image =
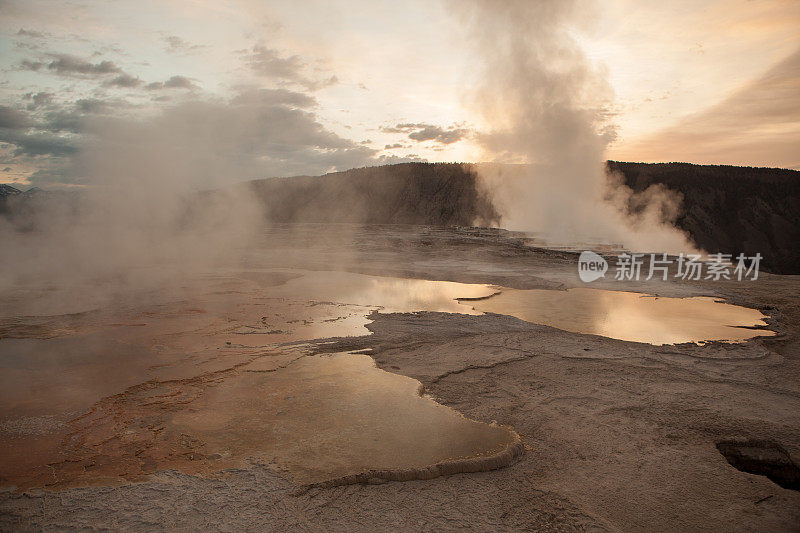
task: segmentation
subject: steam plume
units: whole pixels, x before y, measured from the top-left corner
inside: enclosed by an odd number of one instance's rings
[[[574,36],[592,20],[592,4],[577,0],[510,0],[499,2],[488,0],[473,0],[452,4],[468,29],[478,60],[478,79],[469,103],[484,120],[486,127],[478,139],[490,160],[525,164],[514,168],[485,164],[478,170],[504,216],[503,225],[511,229],[543,232],[546,236],[562,241],[581,242],[592,239],[622,244],[629,248],[673,252],[691,249],[684,235],[672,226],[662,223],[662,213],[675,211],[676,198],[663,192],[650,191],[647,196],[650,202],[633,220],[622,212],[632,192],[619,182],[609,191],[604,165],[606,148],[614,137],[614,131],[606,122],[612,91],[601,71],[593,67]]]
[[[231,265],[263,226],[262,206],[243,190],[229,189],[202,204],[202,209],[195,209],[199,200],[197,189],[225,183],[222,171],[229,159],[215,154],[215,139],[204,129],[190,135],[174,136],[160,115],[155,119],[140,121],[109,120],[87,125],[85,130],[90,139],[79,155],[79,165],[89,187],[76,194],[63,193],[50,199],[44,199],[31,210],[28,231],[21,231],[5,220],[0,220],[0,238],[4,251],[0,261],[0,292],[23,287],[43,287],[42,299],[69,312],[105,305],[123,293],[139,293],[165,286],[179,285],[186,275],[223,263]]]

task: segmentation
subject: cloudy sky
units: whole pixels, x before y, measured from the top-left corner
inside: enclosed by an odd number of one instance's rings
[[[0,182],[43,187],[85,186],[89,175],[172,171],[199,177],[200,187],[259,177],[310,174],[399,161],[479,161],[493,158],[479,142],[487,118],[471,107],[471,89],[478,71],[468,28],[452,13],[454,1],[321,1],[187,0],[127,2],[0,0]],[[614,134],[606,156],[617,160],[674,161],[800,168],[800,2],[737,0],[646,2],[639,0],[605,0],[588,7],[572,28],[564,28],[612,89],[597,102],[603,106],[603,131]]]

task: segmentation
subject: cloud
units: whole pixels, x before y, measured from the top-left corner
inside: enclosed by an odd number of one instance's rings
[[[126,87],[135,86],[137,78],[123,72],[121,68],[111,61],[105,60],[95,63],[79,57],[67,54],[50,54],[45,57],[50,57],[50,61],[23,59],[18,66],[23,70],[39,72],[44,70],[62,77],[93,78],[100,78],[115,74],[119,74],[113,80],[106,82],[105,86],[119,86]]]
[[[59,109],[48,112],[44,115],[42,124],[40,124],[39,129],[51,132],[65,132],[80,133],[80,123],[83,117],[83,113],[73,109]]]
[[[35,183],[37,187],[64,186],[62,185],[75,183],[80,181],[79,174],[75,171],[74,166],[70,165],[56,164],[52,164],[38,169],[28,177],[28,181]]]
[[[301,72],[305,65],[298,55],[294,55],[282,58],[277,50],[268,48],[263,45],[255,45],[252,49],[245,57],[248,64],[258,74],[269,77],[293,81],[303,80]]]
[[[94,98],[85,98],[76,100],[73,104],[68,104],[60,106],[52,106],[41,118],[37,126],[38,130],[53,132],[69,132],[78,134],[82,133],[83,122],[90,115],[110,115],[124,108],[129,107],[128,103],[123,100],[105,100]]]
[[[32,122],[28,115],[16,109],[6,106],[0,106],[0,129],[18,130],[27,128],[31,126]]]
[[[711,164],[730,164],[800,168],[800,112],[797,97],[800,92],[800,50],[797,50],[757,79],[752,81],[719,103],[705,110],[685,118],[674,125],[622,148],[616,156],[624,155],[627,159],[643,161],[681,161]]]
[[[67,102],[52,92],[27,93],[17,105],[0,107],[0,142],[4,142],[7,164],[36,169],[28,178],[33,185],[50,187],[92,184],[122,177],[131,181],[157,176],[167,182],[174,181],[200,188],[220,186],[232,182],[262,177],[318,174],[355,167],[408,160],[404,158],[379,156],[377,149],[340,136],[324,127],[313,112],[319,104],[311,94],[286,87],[265,89],[239,85],[227,99],[192,91],[189,97],[175,104],[164,103],[145,111],[128,112],[133,104],[121,98],[112,99],[88,96]],[[53,56],[51,62],[42,61],[38,69],[74,77],[98,78],[99,87],[135,87],[152,90],[196,89],[194,80],[177,75],[151,85],[126,73],[113,63],[83,60],[73,56]]]
[[[163,36],[163,40],[166,44],[165,51],[169,53],[186,53],[198,50],[205,47],[202,45],[193,44],[175,35]]]
[[[85,113],[106,113],[118,106],[107,100],[103,100],[92,98],[80,99],[75,102],[75,106],[78,111]]]
[[[122,72],[120,68],[112,61],[104,60],[98,63],[94,63],[76,56],[65,54],[52,54],[53,60],[47,66],[48,70],[52,71],[60,75],[75,76],[73,75],[86,76],[102,76]]]
[[[34,110],[40,107],[49,105],[53,103],[53,98],[54,94],[47,92],[39,92],[35,93],[27,93],[26,98],[32,100],[27,106],[28,110]]]
[[[406,133],[409,139],[418,142],[433,141],[442,145],[451,144],[459,141],[470,135],[470,130],[463,128],[454,127],[447,129],[434,125],[423,123],[402,123],[395,126],[383,127],[380,130],[386,133]],[[399,147],[402,145],[396,145],[392,147]]]
[[[23,70],[38,71],[44,66],[44,62],[32,61],[27,59],[23,59],[20,64],[20,68]]]
[[[315,98],[306,94],[288,90],[283,88],[277,89],[258,89],[240,88],[238,94],[233,97],[231,101],[234,105],[269,106],[276,105],[284,105],[301,108],[308,108],[316,105],[317,101]]]
[[[14,145],[15,147],[11,154],[15,157],[26,156],[65,156],[73,154],[79,149],[73,139],[68,138],[48,132],[25,133],[19,130],[0,129],[0,142]]]
[[[318,104],[312,96],[283,88],[269,89],[238,88],[233,96],[226,100],[201,96],[145,114],[130,115],[121,111],[131,105],[124,100],[85,98],[62,104],[50,103],[45,112],[30,113],[10,107],[0,107],[0,141],[11,146],[11,163],[32,165],[40,169],[28,178],[35,186],[82,185],[124,178],[133,182],[138,178],[152,180],[155,175],[167,183],[173,181],[198,188],[215,187],[238,181],[262,177],[313,174],[381,163],[376,150],[325,129],[311,110]]]
[[[163,82],[151,82],[144,87],[148,90],[177,89],[183,89],[192,90],[197,88],[197,85],[189,78],[184,76],[176,75]]]
[[[21,61],[20,66],[23,70],[41,71],[46,67],[47,71],[66,77],[93,78],[106,78],[101,87],[110,88],[136,88],[142,86],[149,90],[176,89],[183,89],[192,90],[198,88],[193,80],[185,76],[175,75],[163,82],[154,82],[147,84],[138,77],[125,72],[112,61],[104,60],[97,63],[75,56],[66,54],[48,54],[53,59],[48,62],[25,59]],[[109,78],[113,74],[117,75]]]
[[[103,87],[110,87],[133,88],[140,86],[144,83],[140,78],[124,73],[114,78],[103,83]]]
[[[469,130],[461,129],[457,129],[445,130],[437,126],[427,126],[408,135],[409,138],[416,141],[421,142],[429,140],[433,140],[442,144],[449,144],[462,140],[467,134]]]
[[[315,80],[306,79],[301,82],[300,83],[306,87],[309,91],[315,91],[327,87],[335,85],[339,83],[339,78],[335,75],[331,75],[333,76],[320,80],[313,81]]]
[[[312,79],[304,74],[306,64],[299,55],[283,56],[276,49],[268,48],[262,44],[258,44],[243,54],[245,61],[256,74],[278,80],[284,83],[300,85],[311,91],[315,91],[339,83],[338,76],[332,75],[323,79]]]
[[[33,30],[28,30],[20,28],[16,34],[17,36],[22,37],[36,38],[40,39],[46,37],[45,33]]]
[[[197,187],[211,187],[258,177],[312,174],[364,165],[374,158],[376,151],[339,136],[325,129],[312,113],[292,106],[291,102],[309,103],[307,97],[293,95],[287,91],[254,91],[241,94],[227,101],[195,100],[173,106],[146,120],[127,118],[102,118],[86,121],[87,140],[79,156],[89,176],[101,180],[140,176],[163,176],[164,180],[186,181]]]
[[[24,95],[23,102],[33,100],[25,107],[31,112],[27,112],[7,106],[0,106],[0,143],[6,145],[11,159],[6,161],[48,169],[47,175],[62,174],[59,168],[74,166],[70,158],[79,152],[85,140],[83,136],[86,118],[111,113],[127,105],[121,100],[102,100],[93,98],[81,99],[69,104],[58,104],[54,101],[52,93],[40,93]]]

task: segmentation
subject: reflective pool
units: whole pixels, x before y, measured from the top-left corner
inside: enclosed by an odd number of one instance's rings
[[[709,297],[674,298],[653,296],[639,293],[585,288],[575,288],[564,291],[503,289],[501,293],[486,299],[462,302],[473,310],[514,316],[524,320],[573,332],[599,335],[612,338],[658,345],[690,342],[717,341],[739,342],[753,337],[775,335],[773,331],[755,328],[766,325],[765,316],[757,310],[729,304]]]

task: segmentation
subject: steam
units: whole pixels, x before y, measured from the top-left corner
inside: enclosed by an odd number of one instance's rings
[[[610,185],[605,172],[605,150],[614,137],[614,129],[607,124],[609,103],[613,93],[601,70],[594,68],[573,35],[586,28],[592,17],[592,4],[577,0],[511,0],[500,2],[489,0],[471,0],[452,4],[468,29],[478,60],[478,77],[469,104],[484,120],[485,126],[478,140],[490,161],[521,164],[514,167],[502,165],[482,165],[477,169],[503,216],[503,225],[510,229],[542,232],[546,237],[563,242],[583,242],[600,241],[620,244],[635,250],[678,252],[692,249],[684,234],[662,220],[665,213],[676,213],[679,198],[664,191],[648,191],[646,205],[641,206],[635,218],[628,216],[626,212],[633,193],[616,178]]]
[[[81,115],[78,123],[79,151],[70,159],[71,173],[64,182],[84,185],[82,192],[71,194],[42,193],[27,204],[28,211],[11,223],[0,216],[0,291],[6,292],[15,288],[43,284],[59,289],[81,287],[80,298],[107,300],[115,298],[117,291],[140,292],[165,286],[177,287],[186,276],[234,268],[251,259],[254,252],[263,243],[265,228],[265,202],[246,185],[234,185],[259,177],[314,174],[339,168],[351,168],[377,161],[375,150],[326,130],[312,111],[318,102],[310,95],[283,89],[239,87],[227,99],[204,94],[147,109],[121,105],[104,114]],[[17,231],[22,224],[28,231]]]
[[[78,202],[63,202],[59,198],[34,214],[36,231],[21,233],[0,219],[0,292],[42,280],[54,287],[84,287],[88,293],[114,298],[115,291],[177,283],[188,273],[243,261],[247,250],[264,228],[263,204],[244,187],[230,187],[194,210],[198,189],[219,187],[258,176],[312,173],[314,169],[350,168],[377,161],[375,151],[327,131],[309,110],[317,103],[312,97],[282,89],[266,89],[239,93],[228,100],[188,101],[139,118],[95,117],[80,128],[86,140],[75,162],[88,187]],[[661,221],[665,213],[675,213],[680,199],[656,188],[636,197],[620,183],[609,189],[603,161],[605,151],[614,134],[607,124],[607,105],[613,95],[601,72],[592,66],[573,36],[590,18],[586,4],[577,0],[473,0],[452,4],[468,26],[479,60],[479,82],[471,103],[487,123],[478,141],[494,161],[524,163],[516,166],[484,165],[478,168],[509,228],[540,231],[557,240],[600,240],[638,249],[672,252],[691,249],[683,234]],[[630,205],[636,206],[636,218],[625,213]]]
[[[163,114],[140,120],[105,119],[83,125],[87,141],[78,158],[78,165],[88,187],[76,193],[40,193],[48,196],[36,200],[24,221],[27,232],[0,217],[0,241],[4,246],[0,261],[0,292],[41,289],[41,301],[30,314],[49,314],[54,309],[71,312],[100,307],[123,295],[143,294],[166,287],[178,288],[187,275],[205,272],[216,265],[232,266],[244,258],[248,246],[263,228],[262,205],[243,189],[231,188],[204,200],[197,190],[223,185],[237,179],[223,171],[238,172],[234,161],[219,150],[211,128],[203,128],[178,136],[166,121],[169,115]],[[25,306],[32,304],[30,297],[24,299]]]

